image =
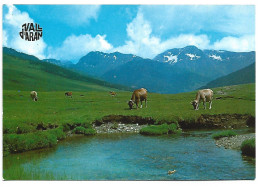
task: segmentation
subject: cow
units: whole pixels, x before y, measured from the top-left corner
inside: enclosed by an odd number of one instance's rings
[[[130,100],[128,103],[128,104],[130,108],[130,111],[133,107],[135,103],[136,105],[136,109],[138,109],[138,105],[140,100],[141,102],[141,107],[139,108],[142,108],[142,101],[145,101],[145,105],[147,108],[147,90],[143,88],[139,89],[138,89],[134,91]]]
[[[111,96],[116,96],[116,92],[112,91],[109,92]]]
[[[209,107],[210,110],[211,108],[213,97],[213,91],[210,89],[202,89],[204,90],[200,90],[197,92],[195,100],[191,102],[191,106],[192,104],[194,108],[194,110],[198,110],[199,108],[199,104],[202,100],[203,101],[204,109],[206,109],[206,102],[209,102],[210,106]]]
[[[38,100],[37,93],[36,91],[32,91],[31,90],[30,95],[33,101],[37,101]]]
[[[73,98],[72,97],[72,92],[65,92],[65,96]]]

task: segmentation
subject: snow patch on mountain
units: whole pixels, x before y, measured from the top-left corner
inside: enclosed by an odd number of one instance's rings
[[[178,56],[176,55],[172,55],[172,54],[169,56],[164,55],[164,60],[165,62],[169,62],[171,64],[176,63],[178,60]]]
[[[191,57],[190,58],[190,60],[194,60],[200,58],[200,56],[195,55],[197,54],[192,54],[188,53],[184,55]]]
[[[222,60],[221,56],[213,55],[209,55],[209,57],[214,59],[217,60],[222,61]]]

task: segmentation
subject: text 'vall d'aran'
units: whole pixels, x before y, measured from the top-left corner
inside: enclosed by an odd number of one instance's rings
[[[23,31],[19,32],[21,38],[26,40],[29,41],[34,41],[39,40],[42,36],[42,28],[38,25],[40,24],[34,23],[36,24],[32,23],[26,23],[22,25],[22,30]]]

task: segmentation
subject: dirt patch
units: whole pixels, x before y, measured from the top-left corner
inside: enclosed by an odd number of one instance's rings
[[[234,114],[225,114],[209,115],[203,114],[196,120],[178,120],[178,123],[181,129],[195,129],[193,130],[200,129],[236,129],[250,127],[255,127],[255,117],[250,115]],[[113,115],[107,115],[109,116],[104,116],[101,120],[97,120],[92,124],[94,128],[98,131],[103,132],[110,132],[108,133],[117,132],[124,132],[128,131],[139,132],[141,126],[144,127],[144,125],[152,125],[154,124],[159,125],[165,123],[169,124],[177,122],[173,121],[169,121],[165,120],[157,121],[150,117],[133,116]],[[117,128],[119,124],[120,128]]]
[[[210,129],[216,129],[220,128],[229,129],[233,129],[251,127],[255,127],[255,117],[251,116],[252,115],[232,114],[227,114],[209,115],[203,114],[196,120],[189,120],[191,121],[183,120],[179,121],[179,124],[182,129],[203,129],[201,128]]]
[[[112,123],[131,124],[137,124],[141,125],[148,124],[154,124],[156,121],[150,117],[133,116],[115,115],[107,115],[109,116],[105,116],[100,120],[98,120],[94,121],[93,125],[98,126],[103,125],[101,124]]]

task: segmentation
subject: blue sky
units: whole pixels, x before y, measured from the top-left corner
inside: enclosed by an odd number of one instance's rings
[[[255,50],[255,6],[237,5],[230,6],[208,5],[186,5],[184,6],[176,5],[90,5],[3,5],[3,46],[11,47],[19,51],[34,55],[40,58],[52,58],[77,62],[79,58],[91,51],[101,51],[109,53],[117,51],[124,53],[131,53],[146,58],[153,58],[158,54],[172,48],[180,48],[189,45],[194,45],[201,49],[209,49],[239,51],[250,51]],[[29,42],[21,39],[18,34],[21,29],[21,25],[28,22],[38,22],[43,29],[43,38],[36,42]]]

